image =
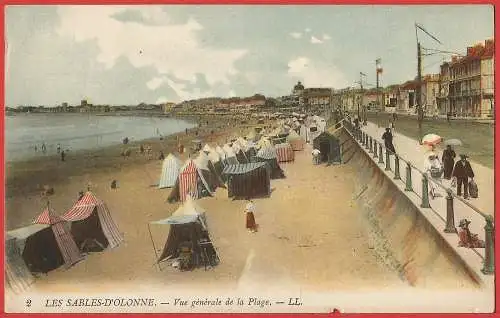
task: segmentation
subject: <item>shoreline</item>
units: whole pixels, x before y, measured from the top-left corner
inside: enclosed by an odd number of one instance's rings
[[[121,143],[95,148],[72,151],[68,152],[63,163],[59,154],[48,154],[44,156],[22,160],[5,162],[5,179],[6,189],[5,193],[7,222],[5,227],[10,228],[18,224],[27,222],[26,218],[22,219],[17,214],[13,221],[12,217],[20,207],[24,198],[36,195],[40,197],[44,184],[54,188],[56,197],[58,194],[58,190],[73,182],[74,178],[93,179],[98,178],[103,174],[118,175],[132,169],[159,162],[159,154],[162,150],[165,157],[172,152],[182,160],[188,159],[193,139],[201,139],[203,144],[207,143],[211,144],[216,143],[220,145],[226,142],[228,138],[235,134],[241,135],[241,131],[249,129],[257,124],[249,123],[245,125],[228,125],[232,122],[225,118],[208,119],[204,117],[204,123],[200,126],[188,129],[188,135],[184,131],[165,136],[162,140],[158,137],[132,141],[125,145]],[[151,146],[153,158],[149,159],[147,155],[138,153],[141,144]],[[185,149],[184,154],[180,155],[177,149],[177,138]],[[131,149],[131,154],[128,158],[120,155],[126,149]],[[83,191],[87,184],[82,183],[81,187]],[[51,201],[54,196],[49,197]]]

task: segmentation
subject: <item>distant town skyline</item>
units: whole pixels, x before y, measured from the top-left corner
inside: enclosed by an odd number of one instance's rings
[[[85,98],[89,103],[116,105],[135,105],[141,103],[179,102],[185,100],[207,97],[251,96],[257,93],[272,97],[287,95],[297,81],[302,81],[306,87],[331,87],[335,89],[358,86],[359,72],[366,73],[366,89],[375,84],[375,59],[381,58],[382,67],[381,86],[406,82],[416,76],[416,44],[414,22],[421,24],[441,41],[441,45],[422,33],[418,36],[424,47],[465,54],[467,47],[494,36],[493,7],[488,5],[376,6],[312,6],[176,6],[140,5],[134,6],[7,6],[6,11],[6,105],[12,107],[19,105],[60,105],[64,102],[77,106]],[[438,73],[441,61],[450,59],[450,54],[437,54],[424,57],[424,73]]]

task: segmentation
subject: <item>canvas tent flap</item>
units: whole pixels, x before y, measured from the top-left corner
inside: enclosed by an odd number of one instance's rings
[[[17,246],[18,246],[21,252],[21,254],[24,249],[25,243],[28,238],[36,233],[49,227],[51,225],[43,224],[34,224],[24,227],[13,230],[7,232],[7,235],[16,239]]]

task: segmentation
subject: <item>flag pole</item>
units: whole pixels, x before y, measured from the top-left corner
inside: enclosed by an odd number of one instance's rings
[[[152,244],[156,258],[155,261],[158,266],[158,267],[161,272],[161,267],[159,262],[158,260],[158,256],[157,252],[152,235],[150,228],[149,222],[148,224],[148,229],[150,236]]]

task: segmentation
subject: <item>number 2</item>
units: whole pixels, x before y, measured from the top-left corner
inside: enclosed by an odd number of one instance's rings
[[[30,307],[31,305],[31,301],[32,300],[28,299],[26,301],[26,307]]]

